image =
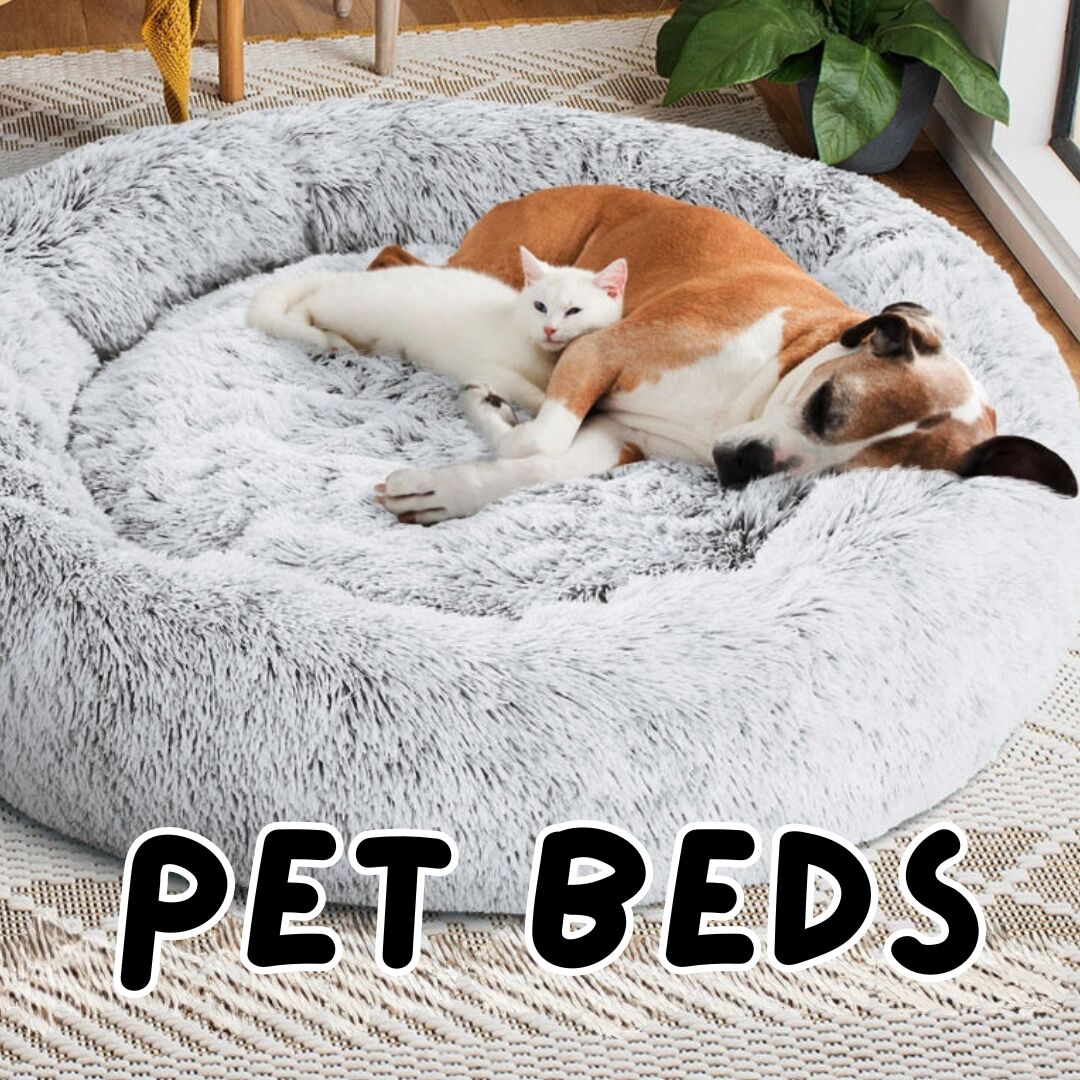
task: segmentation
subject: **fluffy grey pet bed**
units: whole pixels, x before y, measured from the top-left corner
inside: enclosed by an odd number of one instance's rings
[[[899,298],[924,301],[941,313],[999,409],[1002,430],[1040,438],[1080,466],[1080,421],[1073,386],[1055,349],[998,267],[952,228],[872,182],[718,134],[562,111],[452,104],[336,104],[141,133],[93,145],[0,188],[0,604],[0,796],[54,827],[119,853],[146,827],[182,824],[221,843],[244,878],[258,827],[273,819],[330,820],[345,832],[392,826],[443,828],[460,841],[459,869],[428,887],[433,907],[521,910],[534,833],[556,820],[593,817],[630,828],[655,856],[657,896],[676,829],[691,819],[739,819],[767,830],[802,820],[863,840],[930,806],[985,764],[1042,694],[1075,626],[1078,506],[1028,484],[907,471],[861,472],[800,484],[780,477],[725,494],[707,469],[656,462],[516,496],[470,519],[426,529],[399,526],[371,502],[371,486],[402,462],[436,464],[483,452],[443,382],[390,361],[346,355],[319,360],[243,327],[244,305],[267,269],[317,255],[322,266],[363,266],[364,251],[391,240],[446,250],[493,203],[542,186],[595,180],[641,186],[735,212],[762,229],[843,297],[871,311]],[[330,887],[337,899],[370,901],[375,881],[340,871]]]

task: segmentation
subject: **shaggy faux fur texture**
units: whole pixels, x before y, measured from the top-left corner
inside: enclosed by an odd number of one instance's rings
[[[722,135],[557,110],[438,102],[402,105],[343,103],[145,132],[91,146],[0,188],[0,605],[0,795],[44,822],[119,853],[146,827],[181,824],[221,843],[243,878],[259,826],[274,819],[327,820],[348,833],[382,826],[442,828],[459,839],[459,869],[428,886],[431,907],[521,911],[535,832],[556,820],[596,817],[631,829],[653,854],[659,895],[675,831],[690,819],[745,820],[763,830],[800,820],[864,840],[936,802],[986,763],[1045,691],[1073,630],[1078,596],[1078,506],[1028,484],[907,471],[859,472],[800,484],[777,478],[724,494],[706,470],[658,462],[514,497],[471,518],[427,529],[400,527],[371,503],[371,485],[396,465],[447,462],[485,450],[457,412],[450,386],[392,361],[348,355],[318,359],[243,327],[244,306],[265,269],[319,255],[310,265],[362,266],[364,250],[392,240],[438,255],[493,203],[545,185],[598,180],[644,187],[736,212],[763,230],[844,298],[868,310],[909,298],[938,311],[998,408],[1001,431],[1039,437],[1080,467],[1080,427],[1075,391],[1054,347],[1001,271],[954,229],[870,181]],[[330,876],[332,897],[370,902],[375,882],[343,870]]]

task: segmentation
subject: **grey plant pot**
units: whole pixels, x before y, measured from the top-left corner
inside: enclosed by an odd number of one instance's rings
[[[840,168],[864,174],[875,174],[889,171],[899,166],[907,155],[923,127],[933,103],[941,78],[940,72],[917,60],[905,60],[903,64],[900,104],[894,117],[881,133],[850,157],[838,164]],[[814,77],[798,83],[799,100],[806,127],[815,146],[812,121],[812,106],[818,78]]]

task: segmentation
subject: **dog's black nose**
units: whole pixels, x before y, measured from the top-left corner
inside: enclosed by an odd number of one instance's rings
[[[772,446],[762,441],[752,440],[734,447],[718,446],[714,448],[713,455],[721,486],[739,489],[744,487],[752,480],[769,475],[775,471],[775,455]]]

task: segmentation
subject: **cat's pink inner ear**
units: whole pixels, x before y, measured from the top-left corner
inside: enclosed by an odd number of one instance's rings
[[[524,277],[526,285],[530,285],[544,277],[547,268],[545,264],[537,258],[525,247],[521,245],[520,252]]]
[[[620,258],[610,264],[597,274],[594,280],[595,285],[606,292],[611,299],[618,299],[623,293],[626,285],[628,274],[628,265],[626,259]]]

